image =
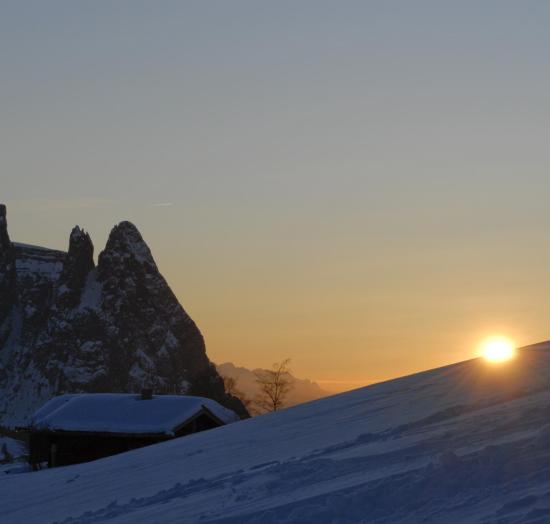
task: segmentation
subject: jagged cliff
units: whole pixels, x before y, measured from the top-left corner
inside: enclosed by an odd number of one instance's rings
[[[5,206],[0,205],[0,425],[22,424],[32,411],[53,395],[64,392],[136,392],[146,385],[152,387],[158,392],[194,394],[213,398],[243,416],[248,415],[239,400],[225,393],[222,380],[206,355],[204,340],[198,328],[182,307],[158,270],[150,251],[136,227],[128,222],[122,222],[112,229],[105,249],[99,254],[97,267],[93,257],[94,247],[88,234],[76,226],[71,232],[68,253],[11,242],[8,233]]]

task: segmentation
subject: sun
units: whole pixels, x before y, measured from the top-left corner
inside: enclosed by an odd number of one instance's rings
[[[514,342],[509,338],[502,336],[496,336],[487,339],[481,343],[481,354],[487,361],[496,363],[508,361],[514,357],[516,353]]]

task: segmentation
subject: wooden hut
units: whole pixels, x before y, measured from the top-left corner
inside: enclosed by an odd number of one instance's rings
[[[210,399],[190,396],[164,395],[154,396],[147,392],[140,394],[76,394],[64,395],[53,398],[35,413],[27,430],[29,434],[29,461],[35,470],[46,463],[50,467],[86,462],[171,439],[210,429],[236,421],[239,416]]]

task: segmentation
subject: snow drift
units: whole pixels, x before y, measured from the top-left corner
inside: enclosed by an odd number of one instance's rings
[[[476,359],[379,384],[187,437],[90,463],[34,473],[7,475],[0,479],[0,509],[4,523],[171,523],[175,522],[272,523],[550,523],[550,342],[522,349],[513,361],[498,366]]]

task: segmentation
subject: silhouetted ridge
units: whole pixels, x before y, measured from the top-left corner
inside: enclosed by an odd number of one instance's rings
[[[0,345],[4,342],[8,333],[8,329],[4,324],[15,300],[15,281],[16,277],[15,268],[15,250],[13,245],[10,240],[7,228],[7,212],[5,204],[0,204]]]
[[[79,226],[75,226],[71,232],[69,242],[69,248],[60,279],[60,286],[57,288],[61,303],[66,307],[75,307],[80,300],[82,292],[89,274],[94,269],[95,265],[93,258],[94,247],[89,234],[82,230]]]
[[[245,417],[247,413],[241,402],[226,394],[222,380],[206,355],[204,340],[197,326],[185,311],[158,270],[150,250],[136,227],[129,222],[121,222],[113,228],[96,267],[93,258],[94,247],[89,235],[77,225],[71,232],[68,253],[22,244],[13,245],[9,240],[5,218],[6,213],[3,205],[0,212],[0,292],[9,299],[1,301],[0,320],[5,319],[0,336],[0,424],[21,423],[21,419],[54,394],[69,392],[138,392],[145,386],[151,387],[158,393],[194,394],[210,397]]]

